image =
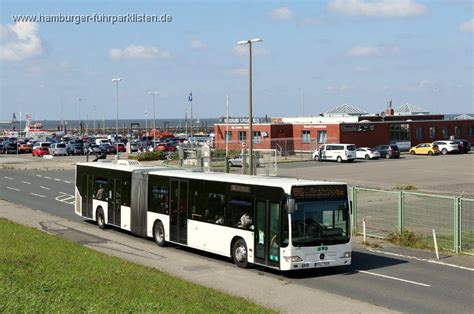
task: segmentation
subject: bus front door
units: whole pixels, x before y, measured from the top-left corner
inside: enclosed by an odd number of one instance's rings
[[[255,259],[256,263],[277,267],[279,266],[279,249],[280,245],[279,241],[280,227],[280,205],[281,204],[267,201],[261,201],[257,200],[254,234],[255,241],[254,245],[255,249]]]
[[[188,200],[188,182],[184,180],[171,180],[171,186],[170,209],[170,241],[176,242],[178,243],[187,244],[187,222]]]
[[[92,206],[94,183],[94,179],[92,175],[88,175],[86,176],[84,175],[85,183],[83,179],[83,185],[85,184],[85,194],[82,198],[83,202],[82,203],[82,215],[85,217],[92,218]]]

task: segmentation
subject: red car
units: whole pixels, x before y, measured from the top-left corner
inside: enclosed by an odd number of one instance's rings
[[[36,142],[34,146],[32,151],[32,155],[34,156],[38,156],[39,157],[45,155],[49,155],[49,151],[50,143],[46,142]]]
[[[168,143],[160,143],[155,147],[155,151],[170,151],[172,152],[177,150],[176,146],[173,145]]]
[[[116,151],[121,152],[126,152],[126,149],[124,144],[122,143],[114,143],[113,145],[116,150]]]

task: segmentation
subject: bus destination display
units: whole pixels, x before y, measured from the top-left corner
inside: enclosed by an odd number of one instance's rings
[[[347,187],[344,185],[326,185],[322,186],[296,186],[292,188],[291,195],[296,199],[306,198],[327,199],[338,198],[342,198],[346,197]]]

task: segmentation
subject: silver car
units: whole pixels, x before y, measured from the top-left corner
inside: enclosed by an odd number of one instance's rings
[[[53,143],[49,148],[49,154],[55,156],[68,156],[66,144],[64,143]]]

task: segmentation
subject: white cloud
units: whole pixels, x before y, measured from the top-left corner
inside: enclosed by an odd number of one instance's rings
[[[459,26],[459,30],[462,32],[474,32],[474,18],[472,18],[472,19],[463,23]]]
[[[207,48],[207,44],[197,39],[193,39],[191,42],[191,48],[196,49],[205,49]]]
[[[349,16],[381,17],[407,18],[420,16],[428,13],[428,9],[425,5],[417,3],[415,0],[381,0],[377,1],[359,0],[331,0],[328,5],[330,10]]]
[[[249,50],[248,45],[238,45],[233,48],[233,54],[237,56],[248,56],[249,54]],[[254,47],[253,45],[252,50],[252,55],[255,56],[265,56],[271,53],[270,52],[270,51],[264,48],[260,47]]]
[[[287,7],[281,7],[275,9],[270,12],[270,17],[275,20],[289,20],[293,18],[293,14],[289,8]]]
[[[0,60],[20,60],[37,55],[40,55],[43,51],[42,42],[38,34],[38,23],[29,23],[21,22],[14,24],[0,25]]]
[[[380,50],[378,47],[370,46],[354,46],[346,53],[350,56],[359,57],[364,57],[375,56],[380,54]]]
[[[114,59],[136,58],[141,59],[166,58],[170,58],[171,54],[167,51],[161,49],[157,47],[149,46],[131,45],[123,49],[117,48],[111,48],[109,51],[109,56]]]

